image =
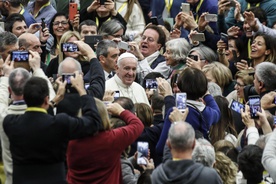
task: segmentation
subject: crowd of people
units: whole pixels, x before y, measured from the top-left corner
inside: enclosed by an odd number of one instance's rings
[[[89,183],[124,184],[179,183],[244,184],[275,183],[276,177],[276,85],[276,1],[270,0],[123,0],[2,0],[0,4],[2,27],[0,27],[0,132],[1,146],[0,183],[10,184]],[[72,4],[77,4],[78,10],[73,15]]]

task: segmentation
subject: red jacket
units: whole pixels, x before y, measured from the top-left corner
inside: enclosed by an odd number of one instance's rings
[[[133,114],[125,109],[120,115],[121,119],[126,122],[127,126],[111,130],[101,132],[94,136],[89,137],[82,139],[74,140],[70,141],[68,146],[67,153],[67,159],[68,169],[67,180],[69,184],[87,183],[100,184],[117,184],[122,183],[121,167],[120,158],[121,154],[125,149],[128,146],[136,140],[143,131],[144,127],[141,121]]]

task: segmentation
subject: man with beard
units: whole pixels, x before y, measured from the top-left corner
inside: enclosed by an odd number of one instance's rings
[[[14,13],[19,13],[24,16],[25,20],[26,23],[28,27],[32,24],[36,22],[32,15],[25,11],[24,7],[21,6],[21,1],[19,0],[4,0],[0,1],[0,10],[2,15],[6,17],[7,17]]]

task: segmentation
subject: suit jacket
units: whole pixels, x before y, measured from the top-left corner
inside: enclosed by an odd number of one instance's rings
[[[66,183],[65,176],[65,169],[64,164],[66,148],[69,140],[80,138],[96,133],[100,129],[101,120],[93,98],[88,95],[81,96],[82,112],[83,116],[79,118],[77,117],[72,117],[64,113],[58,114],[55,116],[51,116],[45,112],[41,112],[41,108],[32,109],[28,108],[26,112],[22,115],[7,115],[4,120],[3,125],[4,130],[10,141],[10,148],[13,160],[13,183],[27,183]]]

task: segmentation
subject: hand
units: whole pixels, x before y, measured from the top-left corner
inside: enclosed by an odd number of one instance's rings
[[[149,98],[149,101],[154,93],[154,90],[148,89],[145,90],[148,100]]]
[[[143,168],[144,172],[146,170],[153,170],[155,168],[154,164],[153,159],[150,159],[150,160],[144,157],[143,157],[147,163],[146,165],[138,165]]]
[[[171,112],[169,116],[169,120],[173,123],[173,122],[184,121],[185,121],[189,112],[189,110],[187,107],[183,113],[180,111],[175,107],[173,107],[173,111]]]
[[[248,105],[245,105],[245,111],[242,110],[244,109],[241,109],[241,113],[242,121],[248,129],[250,127],[255,127],[255,124],[253,119],[251,119],[250,113],[250,109]]]
[[[270,92],[264,95],[261,99],[261,107],[266,110],[267,109],[269,109],[275,107],[276,105],[274,102],[275,102],[276,93],[275,91],[271,91],[273,92]]]
[[[98,0],[94,0],[91,4],[91,5],[87,7],[87,12],[90,13],[94,11],[100,7],[101,6],[99,1]]]
[[[169,40],[174,39],[180,38],[181,34],[181,31],[178,29],[177,28],[173,29],[170,33]]]
[[[114,92],[116,91],[108,90],[106,91],[105,91],[103,99],[103,101],[108,101],[113,102],[114,100],[114,95],[115,93]]]
[[[226,48],[227,44],[222,40],[219,40],[217,43],[217,45],[218,51],[223,52],[227,49]]]
[[[209,12],[206,12],[202,13],[203,14],[199,17],[198,24],[198,31],[204,31],[206,26],[207,26],[209,22],[208,23],[205,19],[205,15],[209,14],[207,13]]]
[[[39,38],[41,43],[43,43],[47,42],[48,38],[49,40],[50,34],[49,30],[46,26],[42,31],[42,26],[40,29],[40,31]]]
[[[159,77],[160,78],[156,78],[158,85],[158,90],[159,94],[165,97],[168,96],[172,95],[172,89],[169,83],[164,79]]]
[[[64,81],[62,81],[62,77],[61,76],[57,78],[55,82],[58,84],[58,90],[56,94],[56,95],[52,101],[56,103],[57,104],[61,101],[63,100],[66,88],[66,82],[67,84],[66,80]]]
[[[144,57],[139,48],[139,46],[137,42],[129,42],[130,50],[128,52],[132,53],[134,55],[138,58],[138,61],[140,61],[144,59]]]
[[[14,70],[14,61],[10,61],[10,57],[11,57],[9,54],[5,61],[3,65],[3,74],[5,77],[9,77],[10,73]]]
[[[70,21],[71,25],[72,25],[74,30],[77,31],[78,31],[80,20],[80,15],[78,11],[77,13],[74,17],[74,19]]]
[[[236,21],[240,21],[241,20],[241,16],[242,16],[240,12],[241,12],[241,6],[239,2],[235,0],[234,0],[235,4],[234,17]]]
[[[29,64],[31,68],[35,71],[35,70],[40,69],[41,64],[41,60],[40,55],[38,52],[36,52],[29,50]]]
[[[267,118],[265,110],[261,108],[261,112],[257,111],[257,113],[256,114],[260,117],[258,118],[260,119],[256,120],[257,124],[261,127],[265,124],[268,123],[269,124],[267,120]]]
[[[174,27],[176,29],[180,29],[183,25],[184,23],[183,19],[184,21],[183,12],[179,12],[175,18],[175,22]]]
[[[118,103],[111,103],[107,105],[107,111],[112,115],[116,116],[120,116],[120,115],[125,109]]]
[[[111,12],[112,16],[116,16],[117,12],[115,9],[115,5],[113,1],[111,0],[106,0],[106,1],[104,6]]]
[[[82,41],[74,41],[75,44],[77,44],[79,51],[77,53],[84,56],[88,57],[89,61],[93,58],[97,58],[96,57],[95,53],[90,46]]]
[[[74,76],[70,76],[70,78],[72,86],[73,87],[77,90],[80,96],[87,94],[87,93],[84,87],[84,83],[82,74],[78,71],[75,71],[77,72],[73,72],[75,73],[75,78]]]
[[[243,70],[248,69],[248,64],[246,60],[240,59],[242,60],[236,63],[236,68],[239,70]]]
[[[27,31],[29,33],[33,34],[40,30],[41,28],[41,23],[34,23],[30,25]]]
[[[230,6],[230,2],[227,0],[219,0],[218,3],[218,15],[224,15],[224,13],[230,9],[229,4]]]
[[[231,27],[227,30],[227,32],[228,36],[232,36],[233,37],[238,38],[239,32],[240,32],[240,28],[237,26],[233,26]]]
[[[257,21],[256,21],[254,13],[250,11],[250,12],[245,11],[244,14],[245,21],[247,22],[252,29],[252,30],[256,32],[256,30],[257,32],[259,28],[257,24]]]
[[[186,57],[186,63],[188,67],[196,68],[200,70],[201,70],[201,61],[199,57],[198,60],[199,61],[196,61],[188,57]]]
[[[190,11],[190,14],[183,13],[182,16],[183,14],[183,19],[184,23],[183,27],[187,30],[193,30],[198,27],[198,26],[194,18],[192,11]]]
[[[199,33],[195,30],[191,30],[188,36],[189,40],[189,42],[195,46],[200,44],[200,42],[198,41],[193,41],[192,37],[194,36],[192,35]]]

